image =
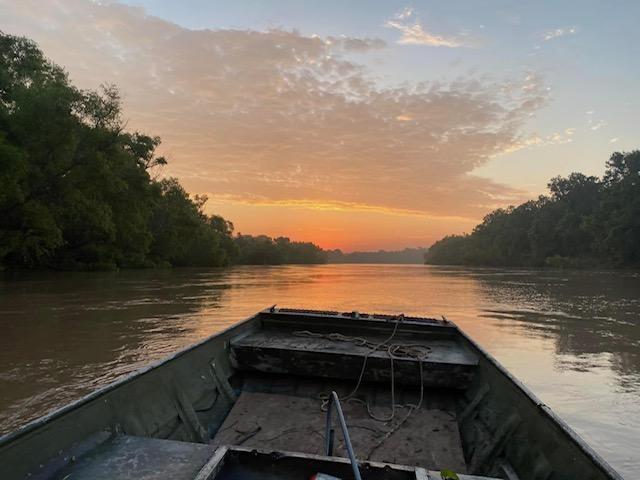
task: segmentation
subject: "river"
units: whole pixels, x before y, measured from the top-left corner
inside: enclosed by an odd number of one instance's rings
[[[474,269],[412,265],[320,265],[314,266],[242,267],[221,270],[182,269],[129,271],[108,273],[51,273],[25,274],[0,281],[0,432],[5,433],[114,379],[209,335],[273,303],[282,306],[435,316],[443,315],[460,325],[578,432],[626,478],[640,478],[640,272],[546,271],[505,269]]]

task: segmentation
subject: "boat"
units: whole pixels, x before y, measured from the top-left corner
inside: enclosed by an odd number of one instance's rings
[[[273,306],[165,359],[125,377],[0,438],[0,466],[3,479],[121,479],[272,480],[279,479],[452,480],[598,480],[623,478],[565,423],[451,320],[408,316],[291,309]]]

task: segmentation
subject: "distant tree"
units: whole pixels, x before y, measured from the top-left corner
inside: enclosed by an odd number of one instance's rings
[[[470,256],[470,250],[472,246],[472,242],[468,240],[469,235],[449,235],[435,242],[424,255],[425,263],[443,265],[462,265],[474,263]]]
[[[332,250],[327,252],[329,263],[375,263],[398,264],[419,264],[423,263],[425,254],[427,250],[426,248],[406,248],[402,250],[390,251],[383,250],[373,251],[358,251],[347,253],[343,253],[340,249]]]
[[[264,235],[257,236],[243,235],[238,235],[235,239],[235,245],[237,249],[236,263],[250,265],[304,264],[311,264],[324,263],[327,261],[326,252],[321,249],[313,243],[305,242],[292,242],[288,237],[280,237],[273,239]]]

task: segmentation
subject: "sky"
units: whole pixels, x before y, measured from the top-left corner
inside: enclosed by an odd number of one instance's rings
[[[120,1],[60,0],[0,0],[0,31],[35,39],[48,57],[66,69],[75,85],[88,90],[115,83],[121,91],[127,128],[162,137],[160,151],[170,162],[161,175],[177,177],[189,192],[208,195],[207,212],[223,215],[235,224],[236,232],[288,237],[346,251],[427,246],[447,234],[469,232],[489,211],[542,195],[550,178],[576,171],[600,176],[611,153],[639,148],[640,68],[640,2],[634,1],[371,1],[294,1],[134,0]]]

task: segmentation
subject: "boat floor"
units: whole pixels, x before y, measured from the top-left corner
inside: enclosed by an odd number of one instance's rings
[[[431,397],[386,439],[387,432],[401,422],[408,412],[408,408],[396,408],[394,420],[385,423],[371,418],[364,404],[346,401],[342,405],[355,451],[358,459],[437,469],[449,469],[465,474],[466,468],[457,422],[453,414],[445,409],[432,408],[438,403],[446,403],[446,398],[439,398],[440,402],[434,402],[433,395],[438,392],[427,392]],[[294,391],[277,392],[243,391],[212,442],[215,445],[234,445],[276,451],[292,451],[311,454],[324,454],[324,434],[326,413],[321,410],[319,395],[325,385],[317,384],[306,384],[306,395],[302,396],[300,386]],[[391,415],[390,395],[378,392],[373,408],[375,416],[384,417]],[[340,429],[336,425],[334,455],[347,457]],[[397,402],[417,403],[417,395],[408,395],[399,391]],[[346,391],[344,386],[336,390]]]
[[[323,455],[325,419],[326,412],[321,411],[320,393],[335,390],[343,399],[354,386],[352,381],[346,381],[266,374],[245,374],[232,378],[232,386],[239,396],[217,433],[209,444],[205,444],[122,435],[113,435],[66,466],[55,475],[57,480],[90,479],[95,480],[118,479],[193,479],[214,455],[220,445],[235,445],[241,448],[275,452],[296,452],[300,454]],[[346,401],[342,404],[358,460],[422,467],[432,470],[448,469],[463,473],[467,472],[453,406],[459,393],[455,390],[425,389],[422,408],[411,415],[379,448],[375,448],[388,431],[406,416],[407,408],[397,408],[394,421],[385,423],[370,418],[363,404]],[[389,384],[362,384],[358,392],[359,397],[370,399],[373,411],[380,416],[389,416],[391,400]],[[396,390],[396,404],[418,403],[419,393],[412,389],[398,386]],[[346,457],[342,436],[336,422],[334,455]],[[220,477],[237,479],[238,470]],[[245,478],[245,467],[239,466]],[[256,474],[247,478],[263,478]],[[462,478],[481,478],[471,476]]]

